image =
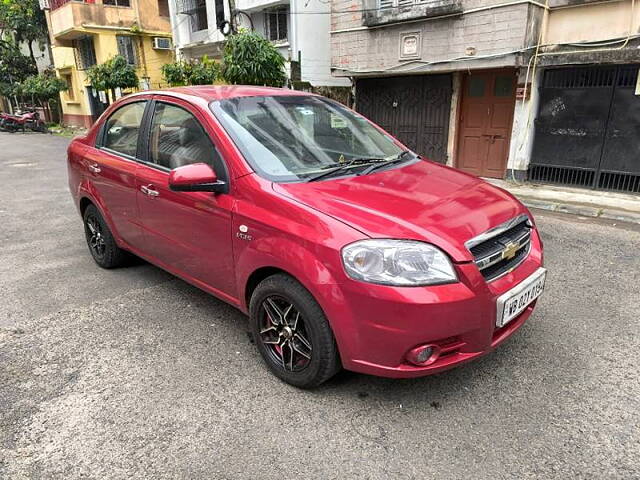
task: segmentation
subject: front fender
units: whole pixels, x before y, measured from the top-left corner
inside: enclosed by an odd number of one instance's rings
[[[289,239],[270,236],[251,240],[248,245],[242,245],[235,260],[238,292],[245,292],[250,276],[255,272],[263,268],[273,268],[284,271],[295,278],[312,293],[316,299],[327,290],[331,291],[338,283],[330,269],[318,257],[316,253],[297,242]],[[243,311],[248,312],[248,301],[242,293],[241,304]],[[237,238],[233,240],[236,244],[245,241]]]

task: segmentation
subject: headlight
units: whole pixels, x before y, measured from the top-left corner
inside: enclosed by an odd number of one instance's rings
[[[420,286],[456,282],[457,277],[452,265],[448,258],[441,250],[434,246],[426,243],[415,241],[383,239],[369,239],[355,242],[346,246],[342,250],[343,264],[348,275],[352,278],[370,283],[399,286]]]

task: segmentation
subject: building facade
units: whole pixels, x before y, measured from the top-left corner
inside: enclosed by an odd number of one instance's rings
[[[640,59],[640,6],[631,0],[604,3],[590,2],[575,3],[567,0],[553,0],[548,14],[543,37],[543,46],[537,58],[536,91],[539,95],[532,109],[535,113],[535,120],[528,133],[533,137],[530,157],[520,159],[529,179],[540,182],[633,193],[640,193],[640,88],[638,74]]]
[[[173,61],[170,20],[167,0],[89,0],[83,1],[51,0],[46,11],[46,15],[52,44],[53,61],[58,75],[67,82],[69,89],[61,94],[64,124],[89,127],[106,107],[107,101],[103,93],[95,92],[87,82],[86,70],[93,65],[101,63],[118,54],[126,58],[130,64],[135,66],[140,82],[139,89],[159,88],[165,86],[160,69],[163,64]]]
[[[323,0],[235,0],[234,5],[234,21],[239,27],[255,31],[261,34],[275,45],[286,60],[286,70],[292,86],[329,87],[347,87],[351,85],[350,79],[337,77],[331,74],[331,57],[329,32],[331,24],[330,3]],[[172,0],[170,4],[174,42],[178,56],[185,58],[200,58],[205,55],[211,58],[221,58],[224,38],[218,27],[214,0]],[[224,2],[225,18],[230,19],[229,2]]]
[[[480,176],[523,179],[632,191],[638,163],[635,145],[623,160],[621,156],[622,142],[630,140],[640,120],[635,114],[640,98],[636,97],[637,65],[640,60],[637,37],[640,15],[632,1],[597,2],[566,0],[500,2],[496,0],[333,0],[331,40],[333,75],[354,79],[357,109],[391,131],[410,147],[431,158]],[[625,115],[616,102],[627,105]]]

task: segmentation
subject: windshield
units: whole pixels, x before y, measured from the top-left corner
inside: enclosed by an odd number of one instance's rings
[[[367,162],[397,159],[404,151],[392,138],[379,130],[363,117],[337,103],[322,97],[310,96],[270,96],[266,97],[242,97],[212,102],[212,110],[256,172],[272,181],[285,181],[308,180],[331,169],[340,167],[341,175],[355,174],[356,166],[366,168]]]

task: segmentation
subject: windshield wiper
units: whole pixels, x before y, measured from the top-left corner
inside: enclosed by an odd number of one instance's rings
[[[403,162],[406,155],[412,151],[406,150],[401,152],[398,156],[390,160],[386,160],[382,162],[377,162],[360,172],[359,175],[366,175],[380,168],[391,165]]]
[[[339,165],[335,167],[324,167],[330,169],[317,175],[311,177],[307,179],[307,182],[311,182],[319,180],[333,175],[341,172],[355,166],[363,165],[367,165],[371,163],[378,164],[389,162],[383,158],[371,157],[357,157],[359,158],[354,158],[343,164]]]

